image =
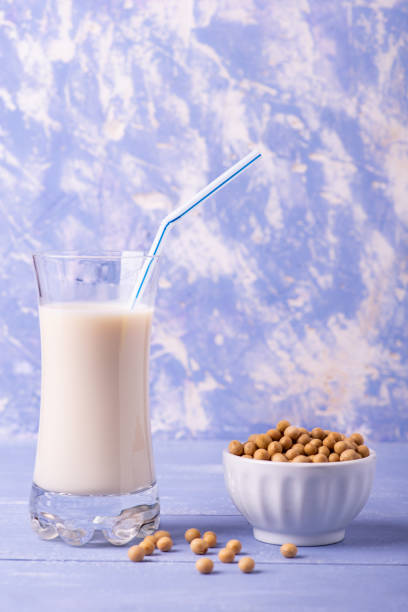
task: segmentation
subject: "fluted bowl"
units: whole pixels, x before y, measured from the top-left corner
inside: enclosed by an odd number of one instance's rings
[[[368,499],[371,490],[375,470],[376,456],[374,451],[370,449],[370,455],[366,458],[350,461],[327,463],[289,463],[258,460],[239,457],[224,450],[223,457],[225,483],[230,496],[235,505],[253,527],[254,537],[261,541],[274,544],[282,544],[289,541],[301,546],[325,545],[341,541],[345,535],[345,528],[361,511]]]

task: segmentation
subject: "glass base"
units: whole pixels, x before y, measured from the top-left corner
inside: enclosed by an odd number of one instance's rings
[[[44,490],[33,483],[30,498],[30,511],[32,528],[38,534],[41,539],[50,540],[60,537],[67,544],[80,547],[101,535],[109,542],[114,545],[124,545],[137,537],[142,538],[154,532],[159,527],[160,513],[158,490],[156,482],[150,487],[133,493],[120,495],[75,495]]]

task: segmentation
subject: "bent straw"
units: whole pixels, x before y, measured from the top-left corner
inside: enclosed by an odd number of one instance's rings
[[[230,168],[215,179],[183,205],[177,208],[163,219],[150,249],[145,263],[139,276],[140,280],[135,286],[130,299],[130,308],[133,309],[137,301],[141,299],[144,289],[147,285],[155,263],[154,257],[158,255],[163,247],[165,234],[170,225],[182,217],[196,206],[223,187],[262,155],[256,149],[243,158]]]

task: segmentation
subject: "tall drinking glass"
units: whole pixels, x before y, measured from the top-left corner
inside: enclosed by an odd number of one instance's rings
[[[150,335],[157,280],[157,264],[143,294],[143,303],[130,310],[129,301],[141,270],[146,262],[146,256],[133,252],[107,252],[95,255],[68,253],[48,253],[33,255],[39,294],[42,374],[40,419],[34,475],[30,501],[31,525],[42,539],[60,538],[72,545],[82,545],[90,541],[96,532],[100,532],[111,544],[122,545],[137,537],[143,537],[157,529],[159,521],[159,501],[153,462],[149,410],[149,359]]]

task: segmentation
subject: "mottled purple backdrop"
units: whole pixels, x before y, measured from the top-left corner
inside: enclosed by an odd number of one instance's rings
[[[408,439],[407,268],[408,182],[408,2],[392,0],[149,0],[86,0],[64,1],[4,0],[0,2],[0,293],[2,321],[0,331],[0,428],[5,434],[34,433],[38,423],[40,388],[40,348],[31,252],[42,249],[147,249],[161,218],[254,146],[263,151],[262,161],[173,229],[163,261],[152,349],[151,388],[153,430],[171,437],[244,435],[284,416],[302,424],[361,430],[374,439]]]

